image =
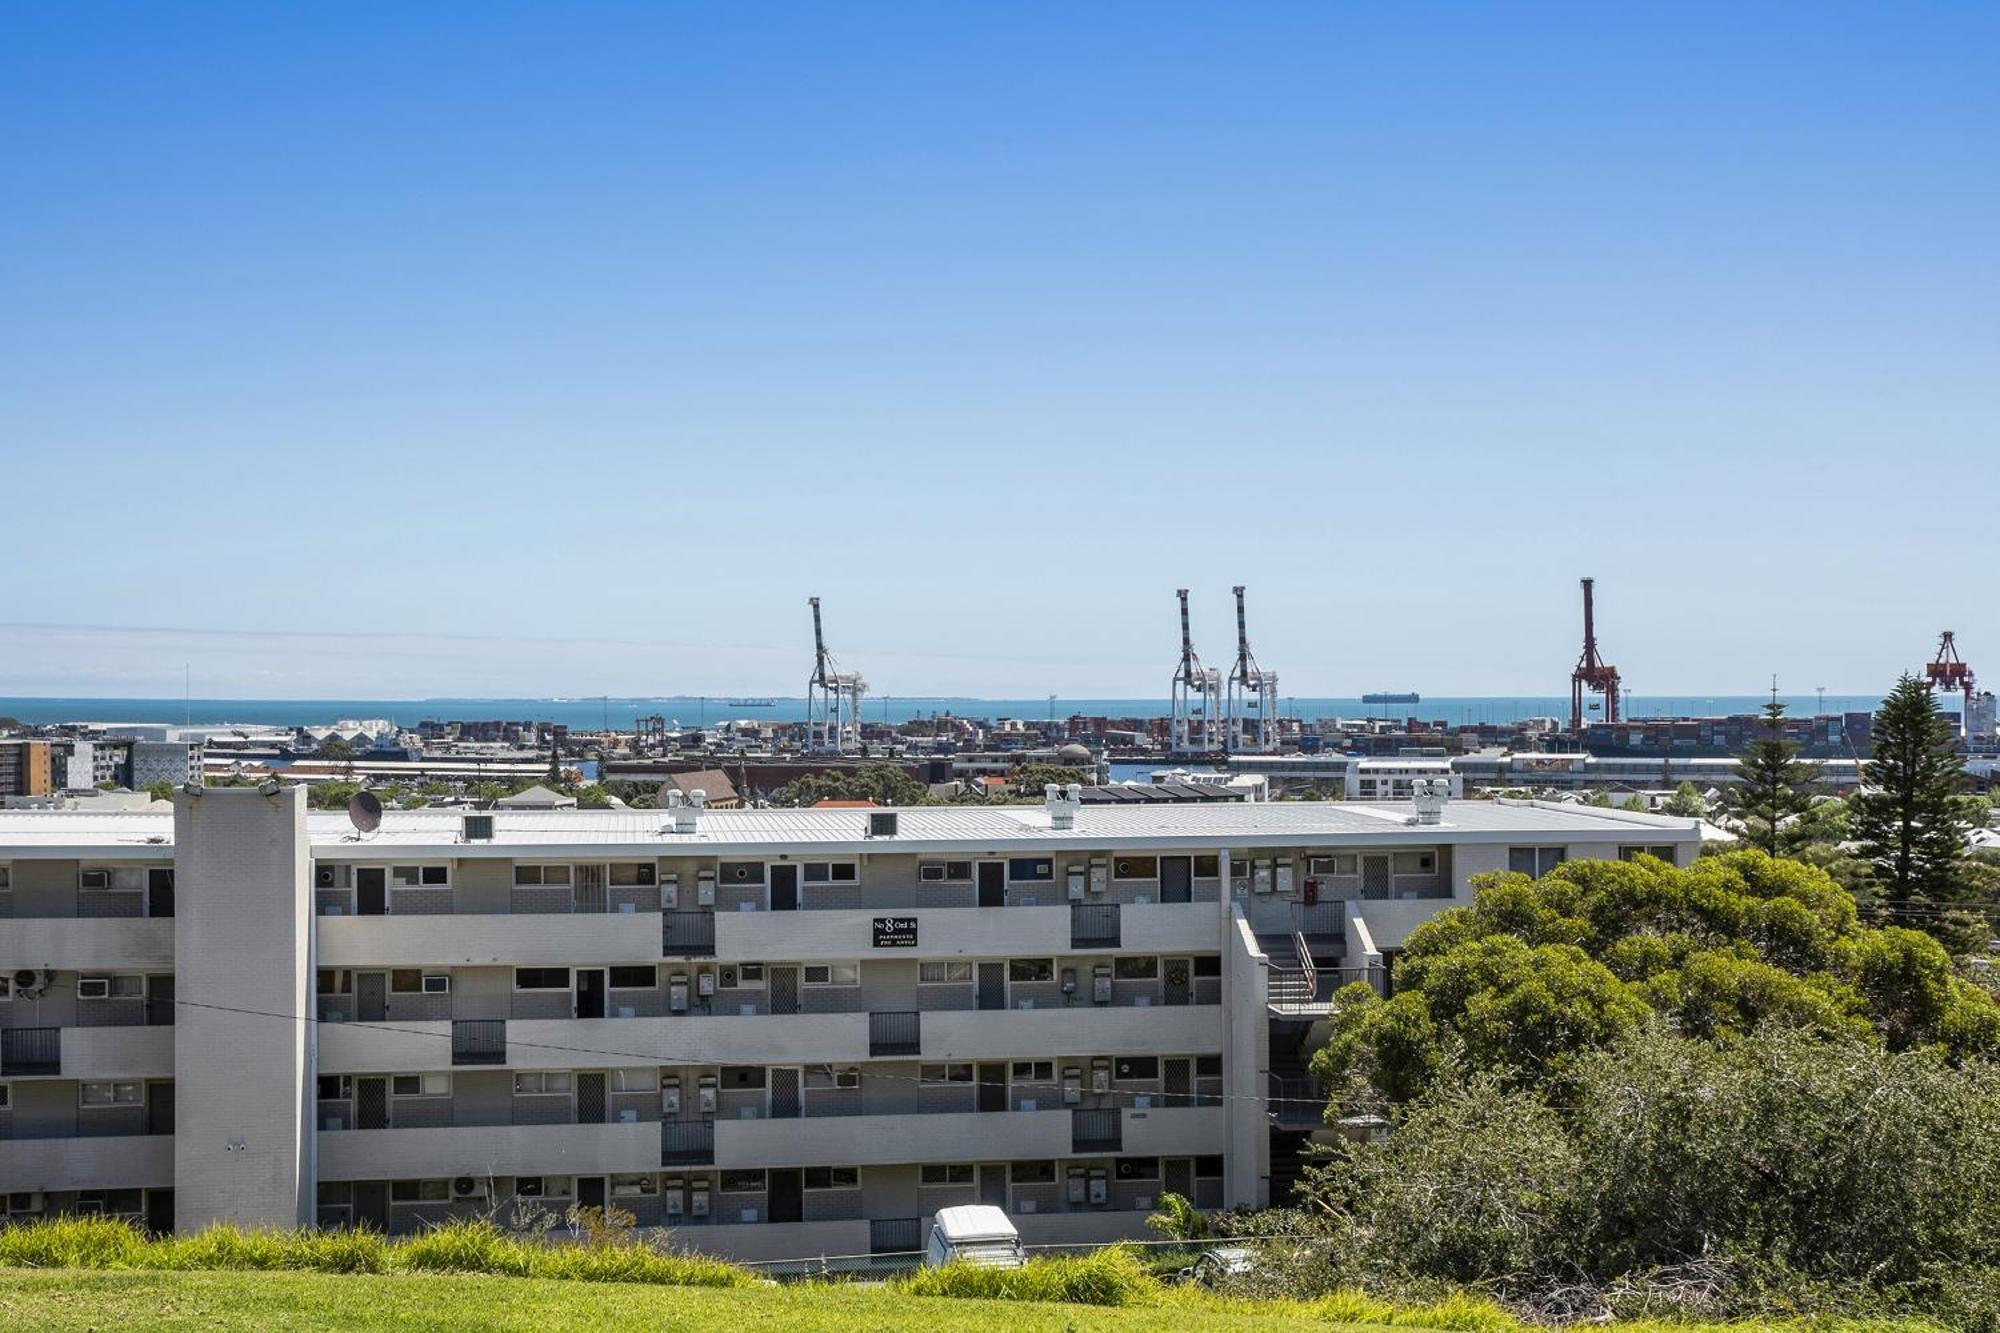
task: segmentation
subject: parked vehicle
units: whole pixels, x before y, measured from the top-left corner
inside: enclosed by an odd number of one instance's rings
[[[1197,1283],[1206,1287],[1216,1287],[1229,1279],[1245,1275],[1254,1270],[1256,1258],[1255,1251],[1248,1246],[1211,1247],[1196,1258],[1194,1263],[1181,1269],[1179,1273],[1180,1281]]]
[[[940,1267],[955,1260],[987,1266],[1009,1268],[1022,1266],[1026,1259],[1017,1230],[1002,1208],[989,1205],[966,1205],[940,1209],[935,1216],[924,1258],[926,1267]]]

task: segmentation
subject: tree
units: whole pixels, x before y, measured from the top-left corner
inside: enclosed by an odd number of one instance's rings
[[[1708,812],[1706,799],[1692,781],[1682,780],[1661,808],[1664,813],[1681,818],[1705,818]]]
[[[771,804],[780,807],[809,807],[823,800],[871,800],[882,806],[911,806],[937,803],[926,785],[914,779],[901,767],[891,764],[875,764],[861,769],[839,770],[801,776],[772,793]]]
[[[1799,744],[1783,736],[1785,705],[1775,699],[1764,707],[1766,735],[1753,741],[1738,759],[1736,785],[1725,794],[1728,807],[1740,822],[1747,841],[1776,857],[1793,851],[1804,839],[1798,831],[1786,827],[1786,822],[1804,813],[1811,803],[1811,789],[1817,778],[1815,767],[1798,759]]]
[[[579,808],[588,809],[597,809],[610,808],[612,803],[611,795],[601,786],[592,784],[580,788],[576,793]]]
[[[327,736],[321,743],[318,749],[319,757],[330,760],[351,760],[354,754],[353,746],[344,738],[335,733]]]
[[[174,783],[163,779],[149,785],[145,790],[152,801],[172,801],[175,789]]]
[[[1863,788],[1849,800],[1852,833],[1877,874],[1880,894],[1892,921],[1922,927],[1934,925],[1941,910],[1960,894],[1959,872],[1965,853],[1965,811],[1959,799],[1967,779],[1953,732],[1926,683],[1905,673],[1875,716],[1871,758],[1864,766]]]

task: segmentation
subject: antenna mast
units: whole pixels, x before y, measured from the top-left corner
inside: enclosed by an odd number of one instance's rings
[[[1227,707],[1228,723],[1227,739],[1229,753],[1272,753],[1278,749],[1279,721],[1277,699],[1278,679],[1276,673],[1264,671],[1257,663],[1249,646],[1243,584],[1232,588],[1235,599],[1238,636],[1238,652],[1228,679]]]
[[[1594,625],[1594,578],[1586,577],[1581,580],[1584,609],[1584,631],[1583,652],[1572,674],[1572,733],[1580,735],[1584,726],[1586,692],[1605,695],[1604,721],[1615,723],[1619,720],[1620,678],[1616,668],[1603,662],[1599,654]]]

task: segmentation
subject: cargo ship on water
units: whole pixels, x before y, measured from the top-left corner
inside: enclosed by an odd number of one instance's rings
[[[1372,692],[1361,695],[1361,702],[1367,705],[1387,705],[1416,704],[1420,702],[1420,695],[1416,692]]]

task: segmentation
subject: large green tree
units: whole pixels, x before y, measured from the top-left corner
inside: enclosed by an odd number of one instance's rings
[[[1787,824],[1809,808],[1818,773],[1814,765],[1798,760],[1799,745],[1785,737],[1783,729],[1785,705],[1775,699],[1764,707],[1765,734],[1752,741],[1738,760],[1735,785],[1725,794],[1728,806],[1737,819],[1747,841],[1774,856],[1787,855],[1803,842],[1804,832]]]
[[[1878,894],[1892,921],[1931,926],[1962,890],[1960,871],[1966,852],[1965,810],[1960,796],[1968,781],[1953,730],[1926,683],[1905,673],[1874,718],[1871,759],[1865,764],[1862,790],[1849,800],[1851,831],[1874,870]]]

